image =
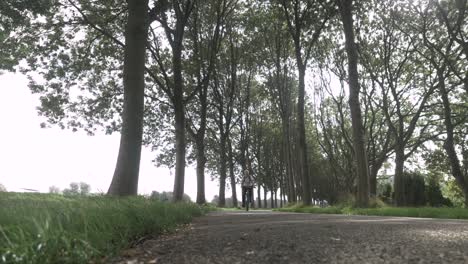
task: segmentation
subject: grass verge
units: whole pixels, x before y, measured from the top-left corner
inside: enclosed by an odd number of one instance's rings
[[[468,219],[468,209],[460,208],[445,208],[423,207],[401,207],[403,208],[395,207],[367,208],[339,207],[332,206],[323,208],[317,207],[294,206],[287,208],[283,208],[277,209],[277,211],[288,212],[308,213],[323,214],[335,214],[358,215],[388,216],[407,217],[433,218],[452,219]]]
[[[174,229],[179,225],[190,222],[192,217],[201,215],[209,209],[192,204],[184,203],[176,204],[159,202],[141,197],[134,197],[122,198],[101,196],[97,197],[65,197],[60,195],[36,194],[0,193],[0,263],[86,263],[92,261],[105,261],[105,257],[114,255],[120,250],[128,246],[137,239],[147,235],[159,234]]]

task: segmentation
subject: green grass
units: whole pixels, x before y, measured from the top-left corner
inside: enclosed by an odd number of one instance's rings
[[[114,255],[120,250],[131,245],[131,243],[144,236],[158,234],[171,230],[181,224],[190,222],[193,216],[199,216],[207,210],[194,204],[182,203],[178,204],[158,202],[141,197],[116,198],[103,196],[95,197],[66,197],[59,195],[37,194],[0,193],[0,263],[84,263],[92,261],[105,262],[106,257]]]
[[[455,219],[468,219],[468,209],[460,208],[445,208],[423,207],[404,207],[400,208],[394,207],[366,208],[359,208],[347,207],[333,206],[321,208],[319,207],[308,207],[297,205],[292,207],[277,209],[277,211],[288,212],[308,213],[323,214],[335,214],[358,215],[388,216],[409,217],[432,218]]]

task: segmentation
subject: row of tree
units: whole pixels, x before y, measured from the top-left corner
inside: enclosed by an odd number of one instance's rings
[[[174,201],[183,199],[186,162],[197,164],[197,203],[205,203],[205,172],[219,181],[218,205],[225,206],[227,184],[231,187],[233,204],[237,205],[236,185],[241,171],[249,169],[257,184],[257,197],[268,192],[282,201],[310,203],[314,200],[325,200],[333,204],[349,194],[355,195],[358,206],[368,206],[370,196],[377,195],[379,173],[387,162],[393,163],[393,202],[399,206],[410,205],[411,179],[405,171],[417,168],[441,174],[436,183],[453,178],[468,207],[467,104],[468,80],[467,0],[428,0],[414,1],[278,0],[260,1],[224,0],[130,0],[126,1],[42,0],[33,5],[10,0],[0,6],[3,34],[0,38],[5,47],[0,55],[0,67],[10,69],[24,58],[21,70],[30,76],[31,90],[41,96],[40,113],[48,119],[46,123],[72,129],[82,129],[92,134],[102,127],[109,133],[120,131],[121,141],[115,172],[108,193],[112,195],[132,195],[137,193],[141,145],[154,149],[156,165],[175,166]]]

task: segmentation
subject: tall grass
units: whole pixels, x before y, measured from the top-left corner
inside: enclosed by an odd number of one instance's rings
[[[0,193],[0,263],[85,263],[91,261],[104,261],[104,257],[114,255],[118,250],[128,246],[138,238],[150,234],[157,234],[174,228],[179,224],[188,223],[195,216],[201,215],[206,210],[196,205],[187,203],[175,204],[158,202],[141,197],[120,198],[103,196],[95,197],[65,197],[60,195],[40,194],[22,194]]]
[[[391,207],[387,206],[376,208],[357,208],[346,206],[331,206],[322,208],[318,207],[297,205],[291,207],[278,209],[278,211],[289,212],[307,213],[324,214],[335,214],[358,215],[390,216],[407,217],[435,218],[450,219],[468,219],[468,209],[460,208],[449,208],[443,207],[439,208],[431,207]]]

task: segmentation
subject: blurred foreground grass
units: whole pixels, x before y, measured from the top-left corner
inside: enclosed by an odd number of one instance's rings
[[[138,196],[123,198],[102,196],[90,197],[65,197],[61,195],[44,194],[0,193],[0,263],[86,263],[91,261],[98,262],[105,261],[107,256],[111,256],[143,236],[158,234],[175,228],[179,225],[190,222],[192,217],[201,215],[209,209],[190,203],[165,203]]]

